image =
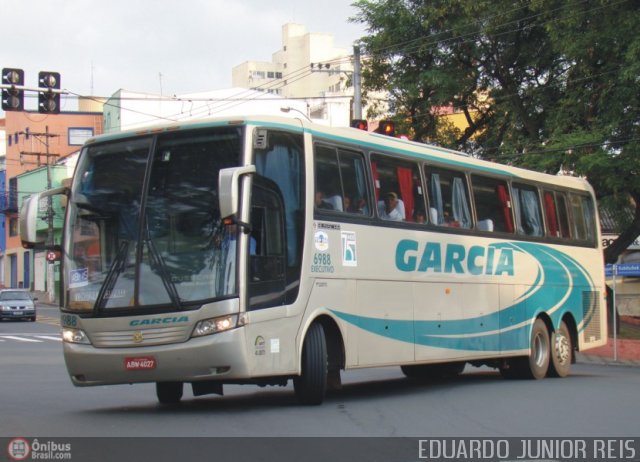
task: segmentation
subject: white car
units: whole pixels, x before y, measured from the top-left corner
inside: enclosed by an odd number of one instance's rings
[[[28,291],[17,289],[2,289],[0,292],[0,320],[7,319],[28,319],[31,321],[36,321],[36,310],[35,301],[38,299],[34,299]]]

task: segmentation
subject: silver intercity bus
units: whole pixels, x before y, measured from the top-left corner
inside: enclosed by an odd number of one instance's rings
[[[606,343],[606,306],[602,250],[593,191],[583,179],[552,176],[477,160],[449,150],[349,128],[333,129],[290,118],[248,117],[172,125],[95,137],[83,147],[70,190],[52,190],[26,198],[21,211],[21,232],[25,245],[41,246],[45,239],[37,227],[38,204],[54,194],[67,194],[63,249],[61,317],[65,360],[72,382],[78,386],[155,382],[159,402],[172,404],[182,399],[184,383],[191,384],[194,396],[221,392],[224,384],[286,385],[291,378],[299,401],[309,404],[322,403],[327,387],[340,387],[340,370],[397,364],[409,378],[459,373],[466,363],[499,368],[506,377],[566,376],[577,352]]]

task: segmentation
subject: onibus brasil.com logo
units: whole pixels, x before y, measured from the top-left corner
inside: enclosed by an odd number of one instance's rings
[[[24,438],[14,438],[8,443],[7,452],[10,459],[18,461],[29,460],[71,460],[71,443],[60,443],[52,441],[40,441],[36,438],[31,442]]]

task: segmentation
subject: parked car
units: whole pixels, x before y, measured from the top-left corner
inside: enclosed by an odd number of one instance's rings
[[[35,302],[37,299],[33,298],[29,292],[25,290],[15,289],[2,289],[0,292],[0,320],[7,319],[28,319],[31,321],[36,321],[36,309]]]

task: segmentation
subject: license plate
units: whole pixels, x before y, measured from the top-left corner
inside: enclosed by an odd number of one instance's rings
[[[155,357],[126,357],[124,361],[126,371],[127,370],[148,370],[156,368],[157,363]]]

